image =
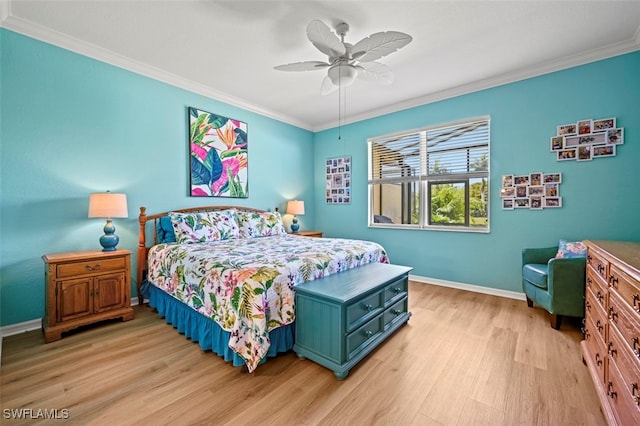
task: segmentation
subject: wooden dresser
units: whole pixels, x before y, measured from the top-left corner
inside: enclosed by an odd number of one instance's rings
[[[293,348],[301,359],[308,358],[334,371],[335,376],[341,381],[348,375],[349,370],[402,325],[408,321],[411,314],[408,310],[408,275],[412,268],[403,266],[378,263],[373,263],[296,286],[296,342]]]
[[[587,241],[588,250],[587,259],[584,339],[581,343],[584,360],[588,367],[597,390],[605,417],[610,425],[640,425],[640,243],[608,241]]]
[[[108,319],[121,318],[126,321],[134,318],[134,313],[130,305],[130,252],[126,250],[117,250],[109,252],[93,251],[83,251],[44,255],[45,269],[45,316],[43,320],[43,329],[46,343],[60,339],[62,333],[84,325]]]

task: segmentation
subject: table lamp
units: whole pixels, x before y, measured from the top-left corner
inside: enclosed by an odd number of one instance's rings
[[[296,215],[302,215],[305,213],[304,206],[304,201],[294,200],[290,200],[292,201],[288,201],[287,206],[286,213],[294,215],[292,220],[291,227],[291,231],[294,233],[298,232],[300,226],[297,219]]]
[[[99,240],[104,252],[115,251],[120,238],[115,233],[115,227],[112,222],[112,218],[124,218],[128,217],[127,202],[125,194],[107,192],[101,193],[90,193],[88,218],[105,218],[106,222],[104,229],[104,234]]]

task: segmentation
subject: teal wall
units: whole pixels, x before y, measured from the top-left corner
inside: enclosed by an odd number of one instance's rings
[[[127,193],[130,218],[114,220],[120,240],[119,247],[133,251],[133,268],[136,263],[138,206],[146,206],[151,213],[189,206],[235,204],[265,209],[284,208],[288,199],[297,198],[313,204],[313,133],[139,75],[0,28],[0,166],[1,205],[0,210],[0,326],[41,318],[44,312],[43,254],[100,248],[98,241],[105,220],[87,218],[89,192],[109,190]],[[249,152],[249,197],[245,199],[215,198],[192,198],[188,196],[189,177],[187,135],[187,106],[248,122]],[[313,209],[299,219],[304,228],[314,221]]]
[[[559,239],[612,239],[640,241],[639,211],[640,205],[640,51],[542,76],[433,103],[342,127],[339,142],[335,128],[315,134],[315,225],[328,235],[376,240],[386,248],[393,263],[412,266],[414,275],[521,292],[520,254],[523,247],[555,246]],[[367,228],[367,138],[474,117],[483,115],[491,116],[490,209],[490,234],[378,229]],[[549,138],[555,134],[556,126],[584,119],[617,117],[617,125],[625,128],[625,144],[618,147],[617,156],[582,162],[558,162],[549,150]],[[502,174],[527,174],[531,172],[561,172],[563,180],[559,190],[563,198],[563,208],[539,210],[502,210],[499,195]],[[327,205],[324,201],[324,161],[330,157],[352,155],[352,203],[348,205]]]
[[[466,95],[343,126],[339,142],[336,129],[313,133],[124,70],[0,28],[0,326],[41,318],[44,311],[42,254],[97,248],[104,221],[87,218],[88,193],[107,189],[128,194],[129,219],[114,219],[121,247],[134,251],[137,245],[137,207],[147,205],[149,213],[205,204],[237,204],[267,209],[284,206],[288,198],[304,199],[308,208],[300,218],[302,229],[320,229],[328,236],[370,239],[384,244],[393,262],[413,266],[415,275],[520,292],[520,252],[523,247],[554,245],[559,238],[639,240],[640,180],[640,51],[630,54]],[[491,232],[487,234],[367,228],[367,138],[482,115],[491,116]],[[186,108],[192,106],[249,123],[249,199],[189,198]],[[619,147],[617,156],[585,162],[557,162],[549,149],[549,139],[560,125],[583,119],[617,117],[618,125],[625,128],[625,144]],[[562,172],[561,192],[563,209],[502,211],[499,197],[500,176],[504,174],[523,174],[533,172]],[[352,204],[339,206],[324,203],[324,160],[343,155],[352,156]]]

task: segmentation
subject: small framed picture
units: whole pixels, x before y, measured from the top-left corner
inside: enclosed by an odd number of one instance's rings
[[[506,198],[502,200],[502,209],[507,210],[513,210],[514,208],[514,199],[512,198]]]
[[[527,196],[526,198],[515,198],[514,201],[514,208],[529,208],[530,206],[530,200]]]
[[[584,145],[577,148],[577,161],[585,161],[592,160],[592,146],[590,145]]]
[[[575,160],[576,158],[576,149],[564,149],[562,150],[557,152],[557,161]]]
[[[593,122],[593,127],[592,131],[593,133],[606,131],[607,129],[611,129],[616,127],[616,118],[609,118],[605,119],[601,119],[595,120]]]
[[[577,133],[577,128],[575,123],[571,123],[573,124],[568,124],[557,126],[557,136],[561,136],[576,135]]]
[[[519,198],[528,196],[527,191],[528,186],[526,185],[519,185],[515,186],[516,191],[515,192],[515,196]]]
[[[533,196],[535,197],[530,197],[530,209],[537,210],[542,209],[543,207],[543,198],[545,197],[537,196]]]
[[[577,125],[578,131],[578,135],[584,135],[592,133],[593,122],[592,119],[585,119],[587,120],[582,120],[578,121]]]
[[[529,175],[515,175],[514,178],[514,184],[517,185],[529,185]]]
[[[513,198],[515,195],[515,187],[505,187],[507,188],[502,188],[501,191],[500,196],[503,198]]]
[[[562,136],[555,136],[550,138],[550,151],[557,151],[563,149],[564,137]]]
[[[543,207],[546,208],[558,208],[562,207],[562,197],[544,197],[543,202]]]
[[[615,156],[616,154],[616,145],[614,144],[608,144],[604,145],[595,145],[594,144],[593,149],[592,158],[601,157]]]
[[[598,133],[596,134],[591,134],[582,136],[578,136],[578,145],[593,144],[598,144],[605,143],[606,139],[606,137],[605,133]]]
[[[565,137],[564,140],[564,148],[566,149],[570,148],[574,148],[578,146],[581,138],[580,136],[573,136],[569,137]]]
[[[562,174],[560,173],[551,173],[547,174],[544,174],[544,176],[543,180],[545,184],[548,183],[561,183],[562,181]]]
[[[536,186],[529,186],[528,189],[527,195],[530,197],[534,196],[538,196],[540,197],[545,195],[545,189],[543,185],[538,185]]]
[[[513,186],[514,182],[514,177],[511,173],[510,175],[503,175],[502,178],[502,187],[504,188]]]
[[[624,143],[624,129],[622,128],[616,128],[614,129],[610,129],[606,131],[606,142],[610,144],[614,144],[618,145]]]
[[[529,184],[533,186],[541,185],[542,183],[542,173],[540,172],[533,172],[535,173],[530,173],[530,179]]]
[[[559,195],[559,184],[557,183],[545,183],[544,186],[544,193],[545,197],[558,197]]]

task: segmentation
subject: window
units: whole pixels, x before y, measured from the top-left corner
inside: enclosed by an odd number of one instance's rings
[[[481,118],[392,135],[368,139],[369,159],[369,226],[459,230],[489,232],[489,117]]]

